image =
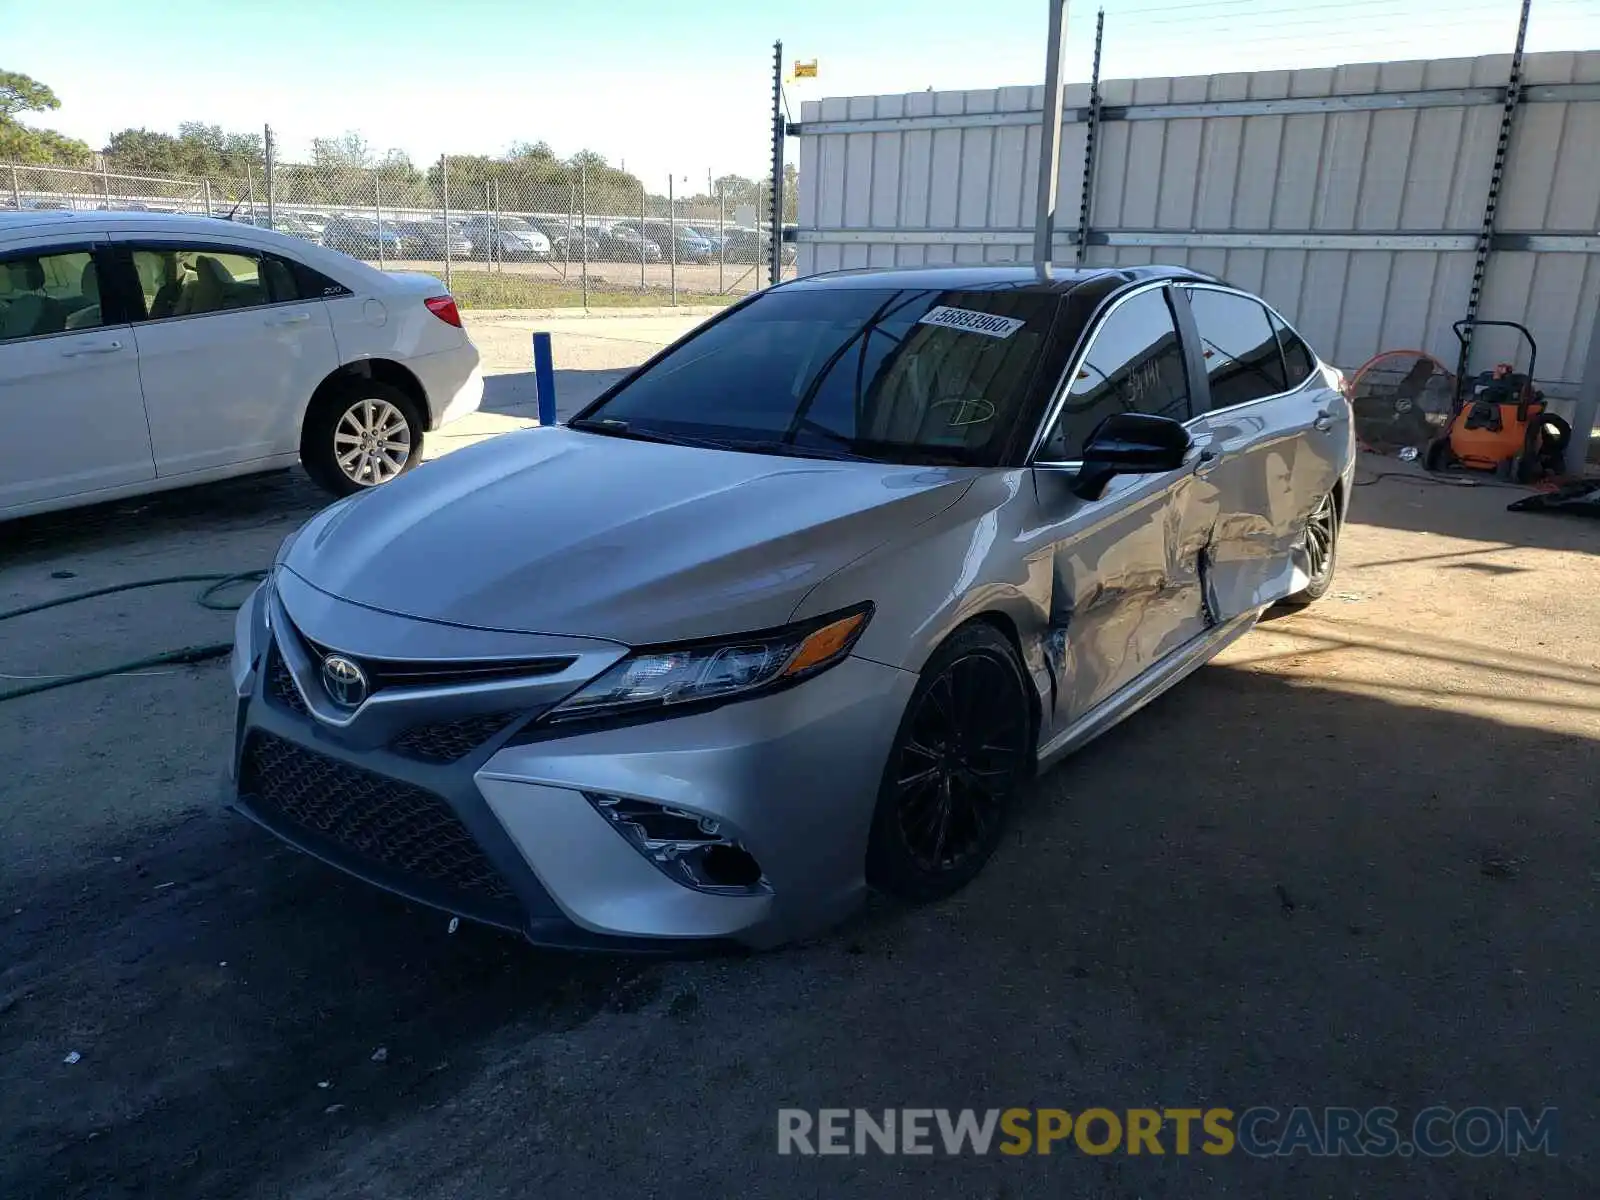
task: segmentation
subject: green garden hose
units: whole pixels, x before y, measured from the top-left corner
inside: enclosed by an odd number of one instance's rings
[[[114,585],[61,597],[0,613],[0,622],[38,612],[120,592],[185,583],[207,584],[194,598],[203,607],[216,611],[236,611],[242,603],[217,599],[217,594],[232,586],[259,583],[267,577],[266,569],[230,574],[215,573],[178,575]],[[30,682],[24,686],[0,692],[2,702],[78,683],[165,665],[187,665],[227,656],[233,647],[230,641],[187,646],[104,668]]]

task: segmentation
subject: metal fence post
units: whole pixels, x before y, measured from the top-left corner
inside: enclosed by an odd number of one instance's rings
[[[449,197],[448,158],[447,154],[441,154],[440,171],[442,210],[442,222],[444,227],[445,267],[445,282],[447,290],[452,290],[452,273],[451,232],[449,224]]]
[[[384,252],[380,181],[378,172],[374,169],[374,197],[377,228],[377,245],[380,270],[386,270]]]
[[[491,231],[491,249],[490,260],[487,264],[486,269],[491,272],[495,270],[494,260],[495,250],[499,250],[498,241],[498,221],[491,209],[491,185],[487,178],[484,182],[485,220]]]
[[[640,244],[640,286],[642,291],[647,288],[646,267],[647,258],[645,229],[647,202],[645,183],[641,179],[639,232]]]
[[[20,190],[19,173],[16,165],[12,164],[10,168],[11,185],[14,207],[20,211],[22,206]]]
[[[212,198],[211,181],[208,179],[203,181],[203,192],[204,210],[206,215],[210,216],[214,215]]]
[[[774,42],[772,126],[772,185],[768,256],[769,262],[770,284],[777,285],[782,271],[783,162],[786,127],[782,109],[782,40]],[[760,282],[758,268],[757,287]]]
[[[725,201],[722,186],[718,185],[716,189],[718,208],[718,295],[722,294],[725,289],[724,277],[726,260]]]
[[[569,208],[566,226],[568,233],[567,237],[563,240],[563,264],[562,277],[563,281],[567,280],[570,272],[571,258],[571,244],[572,232],[575,226],[576,210],[576,186],[569,180]]]
[[[580,207],[579,236],[583,237],[583,232],[587,227],[587,161],[580,161]],[[588,309],[588,287],[589,283],[588,268],[587,241],[585,237],[580,243],[580,268],[583,309]]]
[[[101,168],[102,184],[106,206],[109,210],[111,203],[111,190],[109,169],[104,156],[102,154],[101,159]]]
[[[493,181],[493,205],[495,216],[496,227],[498,228],[498,223],[499,217],[503,212],[501,197],[500,181],[497,176]],[[503,259],[500,269],[503,273]]]
[[[1522,98],[1522,78],[1525,45],[1532,0],[1522,0],[1519,21],[1502,108],[1497,140],[1479,233],[1475,249],[1474,267],[1464,319],[1468,322],[1462,329],[1457,371],[1457,379],[1464,379],[1469,368],[1475,333],[1473,322],[1477,318],[1493,246],[1495,223],[1507,156],[1516,114]]]
[[[674,306],[678,304],[677,285],[677,253],[678,233],[672,176],[669,171],[667,194],[668,202],[668,235],[671,246],[669,275],[670,281],[670,303]]]
[[[256,204],[254,187],[253,170],[248,162],[246,165],[247,173],[247,183],[248,201],[252,222],[256,219]]]
[[[1102,8],[1097,15],[1083,166],[1078,229],[1074,260],[1080,266],[1085,262],[1087,247],[1091,230],[1092,208],[1099,127],[1101,110],[1100,77],[1105,13]]]
[[[272,131],[269,125],[264,127],[264,153],[266,176],[266,195],[268,226],[275,224],[275,144]]]
[[[1572,433],[1566,452],[1565,470],[1568,475],[1581,478],[1585,473],[1588,455],[1592,442],[1592,432],[1600,418],[1600,307],[1597,307],[1588,345],[1577,397],[1573,412]]]

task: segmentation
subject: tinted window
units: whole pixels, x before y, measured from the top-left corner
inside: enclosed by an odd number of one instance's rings
[[[1008,446],[1027,402],[1038,359],[1056,308],[1055,297],[1038,293],[806,288],[769,292],[693,337],[586,415],[588,419],[626,422],[630,428],[721,440],[769,440],[898,460],[940,459],[981,464],[993,463]]]
[[[1189,418],[1189,391],[1181,347],[1171,311],[1162,289],[1137,294],[1116,307],[1097,329],[1068,391],[1066,401],[1056,424],[1037,456],[1044,461],[1075,461],[1080,457],[1085,440],[1106,417],[1120,412],[1142,412],[1183,421]]]
[[[1285,363],[1288,388],[1296,388],[1309,377],[1315,368],[1315,359],[1305,342],[1291,329],[1273,315],[1273,322],[1281,347]]]
[[[83,251],[12,256],[0,263],[0,341],[100,327],[102,323],[97,270],[91,252]]]
[[[294,271],[279,258],[246,250],[146,248],[133,250],[132,257],[148,319],[207,314],[298,299],[300,291]]]
[[[1258,301],[1241,295],[1204,288],[1187,289],[1200,340],[1210,386],[1210,408],[1224,408],[1287,391],[1277,338],[1265,308]]]

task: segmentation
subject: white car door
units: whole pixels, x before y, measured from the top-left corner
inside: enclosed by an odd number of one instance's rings
[[[109,262],[93,231],[74,226],[71,237],[42,235],[0,246],[0,482],[0,516],[13,515],[72,496],[154,480],[155,472],[132,332],[113,302],[101,305],[99,283]]]
[[[137,277],[134,332],[156,470],[161,478],[246,463],[297,451],[302,417],[316,388],[339,363],[326,306],[300,282],[301,276],[287,259],[251,245],[190,237],[167,238],[130,232],[115,235],[122,259]]]

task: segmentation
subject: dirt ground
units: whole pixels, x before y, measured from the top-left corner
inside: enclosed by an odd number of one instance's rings
[[[1592,1197],[1600,1193],[1595,1080],[1600,1074],[1600,957],[1594,953],[1600,878],[1600,521],[1506,513],[1513,491],[1428,484],[1387,460],[1365,460],[1333,594],[1305,613],[1268,622],[1173,692],[1038,781],[985,874],[956,899],[917,911],[879,904],[828,936],[764,956],[672,962],[547,954],[376,893],[288,850],[219,806],[232,711],[222,663],[101,680],[0,705],[0,1197],[224,1197],[873,1197]],[[1558,1157],[1265,1159],[1232,1157],[800,1158],[775,1154],[778,1108],[1392,1106],[1407,1114],[1435,1104],[1559,1109]],[[19,524],[0,533],[0,609],[137,577],[258,567],[323,498],[293,473]],[[228,636],[231,622],[176,587],[109,598],[0,624],[0,685]],[[562,362],[575,393],[642,352],[603,345]],[[508,379],[478,434],[526,420],[523,379]],[[617,325],[606,337],[646,345],[671,333]]]

